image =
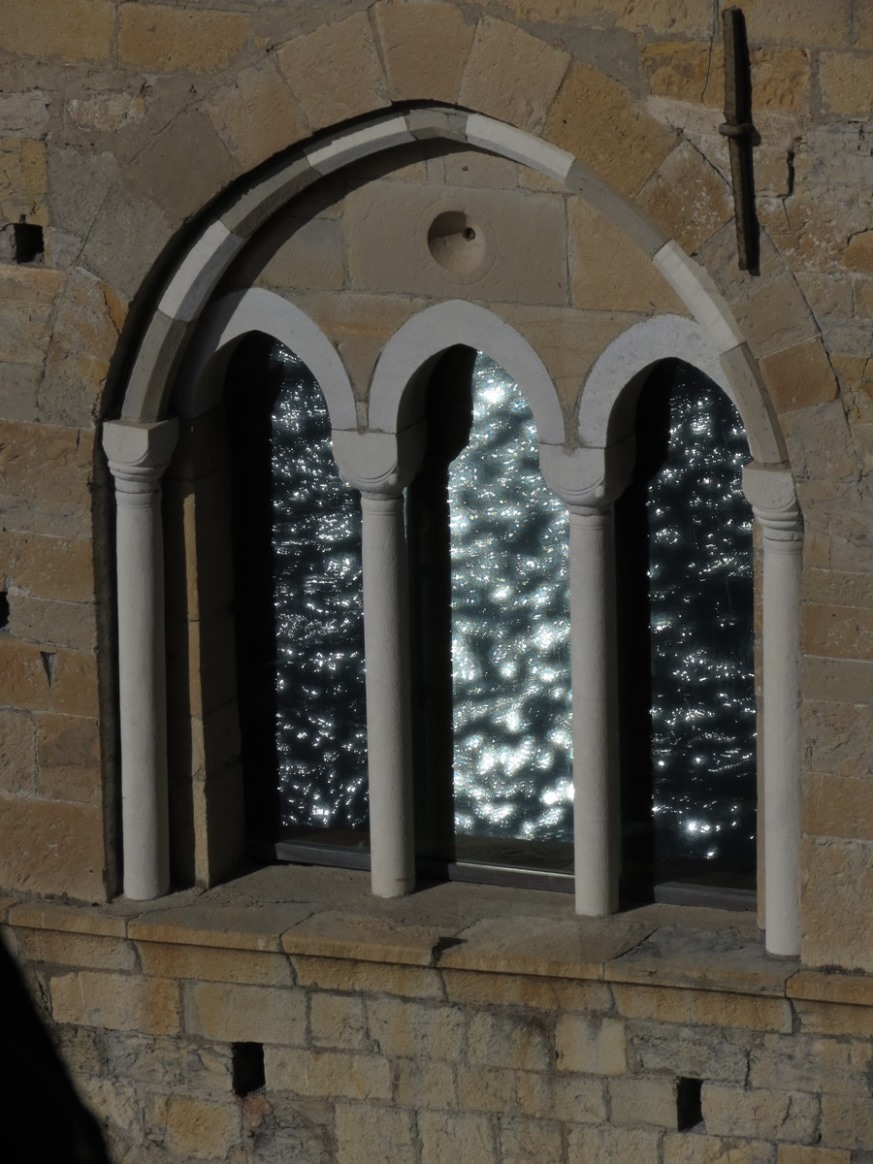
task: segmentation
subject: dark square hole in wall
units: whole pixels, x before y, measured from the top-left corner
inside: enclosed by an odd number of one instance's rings
[[[702,1081],[694,1078],[680,1077],[677,1081],[676,1099],[677,1107],[677,1127],[679,1131],[689,1130],[703,1122],[701,1095],[702,1087]]]
[[[0,261],[21,264],[41,262],[44,251],[44,243],[43,230],[41,226],[25,223],[15,223],[0,227]]]
[[[0,591],[0,629],[4,629],[8,626],[10,613],[8,593],[4,591]]]
[[[232,1086],[234,1094],[239,1097],[244,1097],[265,1086],[264,1051],[261,1043],[240,1042],[232,1044]]]

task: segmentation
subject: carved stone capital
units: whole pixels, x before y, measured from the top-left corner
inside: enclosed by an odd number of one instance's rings
[[[539,444],[540,467],[544,478],[549,486],[571,510],[579,512],[595,512],[607,510],[628,485],[632,476],[634,447],[632,438],[607,448],[581,448],[569,449],[564,445]]]
[[[426,436],[423,424],[417,423],[399,433],[368,431],[335,430],[332,437],[334,454],[341,477],[365,496],[376,497],[397,497],[412,479],[418,469],[424,451]]]
[[[109,421],[103,425],[102,444],[119,494],[144,494],[156,492],[160,489],[160,481],[170,462],[178,437],[178,423],[175,417],[163,421],[143,422],[125,420]]]

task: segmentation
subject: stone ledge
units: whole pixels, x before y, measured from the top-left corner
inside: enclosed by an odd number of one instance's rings
[[[366,873],[305,866],[270,866],[208,891],[188,889],[148,903],[119,898],[104,906],[72,904],[51,899],[0,897],[0,920],[14,928],[82,934],[180,946],[282,953],[293,958],[317,959],[592,982],[656,986],[745,995],[870,1005],[873,1001],[873,976],[801,970],[795,960],[767,956],[753,915],[706,908],[648,905],[604,919],[576,917],[570,896],[545,891],[455,883],[426,886],[409,897],[390,900],[372,897]]]

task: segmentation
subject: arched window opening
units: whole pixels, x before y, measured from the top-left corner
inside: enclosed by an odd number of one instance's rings
[[[358,495],[339,479],[331,448],[329,417],[323,395],[311,371],[286,348],[264,335],[251,335],[239,344],[229,364],[225,396],[231,464],[237,670],[249,847],[260,857],[300,856],[300,844],[340,852],[344,847],[365,855],[368,839],[360,514]]]
[[[428,445],[424,463],[408,494],[408,521],[413,570],[415,709],[419,780],[417,794],[418,851],[426,863],[454,876],[483,877],[483,866],[572,873],[572,793],[569,658],[569,609],[566,509],[539,474],[535,423],[522,391],[497,363],[464,349],[449,353],[431,378],[427,403]]]
[[[754,887],[756,776],[752,546],[752,514],[741,487],[741,468],[749,453],[739,416],[726,395],[702,373],[676,360],[658,365],[640,393],[636,419],[637,458],[633,483],[616,505],[620,710],[625,893],[665,900],[691,900],[711,891],[720,904],[749,904]]]

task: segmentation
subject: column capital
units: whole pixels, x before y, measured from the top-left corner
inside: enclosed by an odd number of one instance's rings
[[[743,467],[743,489],[767,540],[774,542],[799,543],[802,536],[802,518],[797,500],[794,482],[790,469],[786,464],[764,464],[751,462]]]
[[[632,438],[609,448],[583,447],[572,449],[563,445],[539,444],[540,469],[547,484],[572,511],[584,515],[607,511],[629,484],[633,469],[634,446]]]
[[[178,436],[178,422],[175,417],[160,421],[142,421],[118,420],[104,422],[102,434],[102,444],[118,490],[125,492],[148,492],[157,489],[171,459]]]
[[[365,496],[387,498],[398,497],[417,472],[424,450],[426,438],[424,425],[419,422],[398,433],[392,433],[367,430],[334,430],[332,437],[333,451],[341,477]]]

